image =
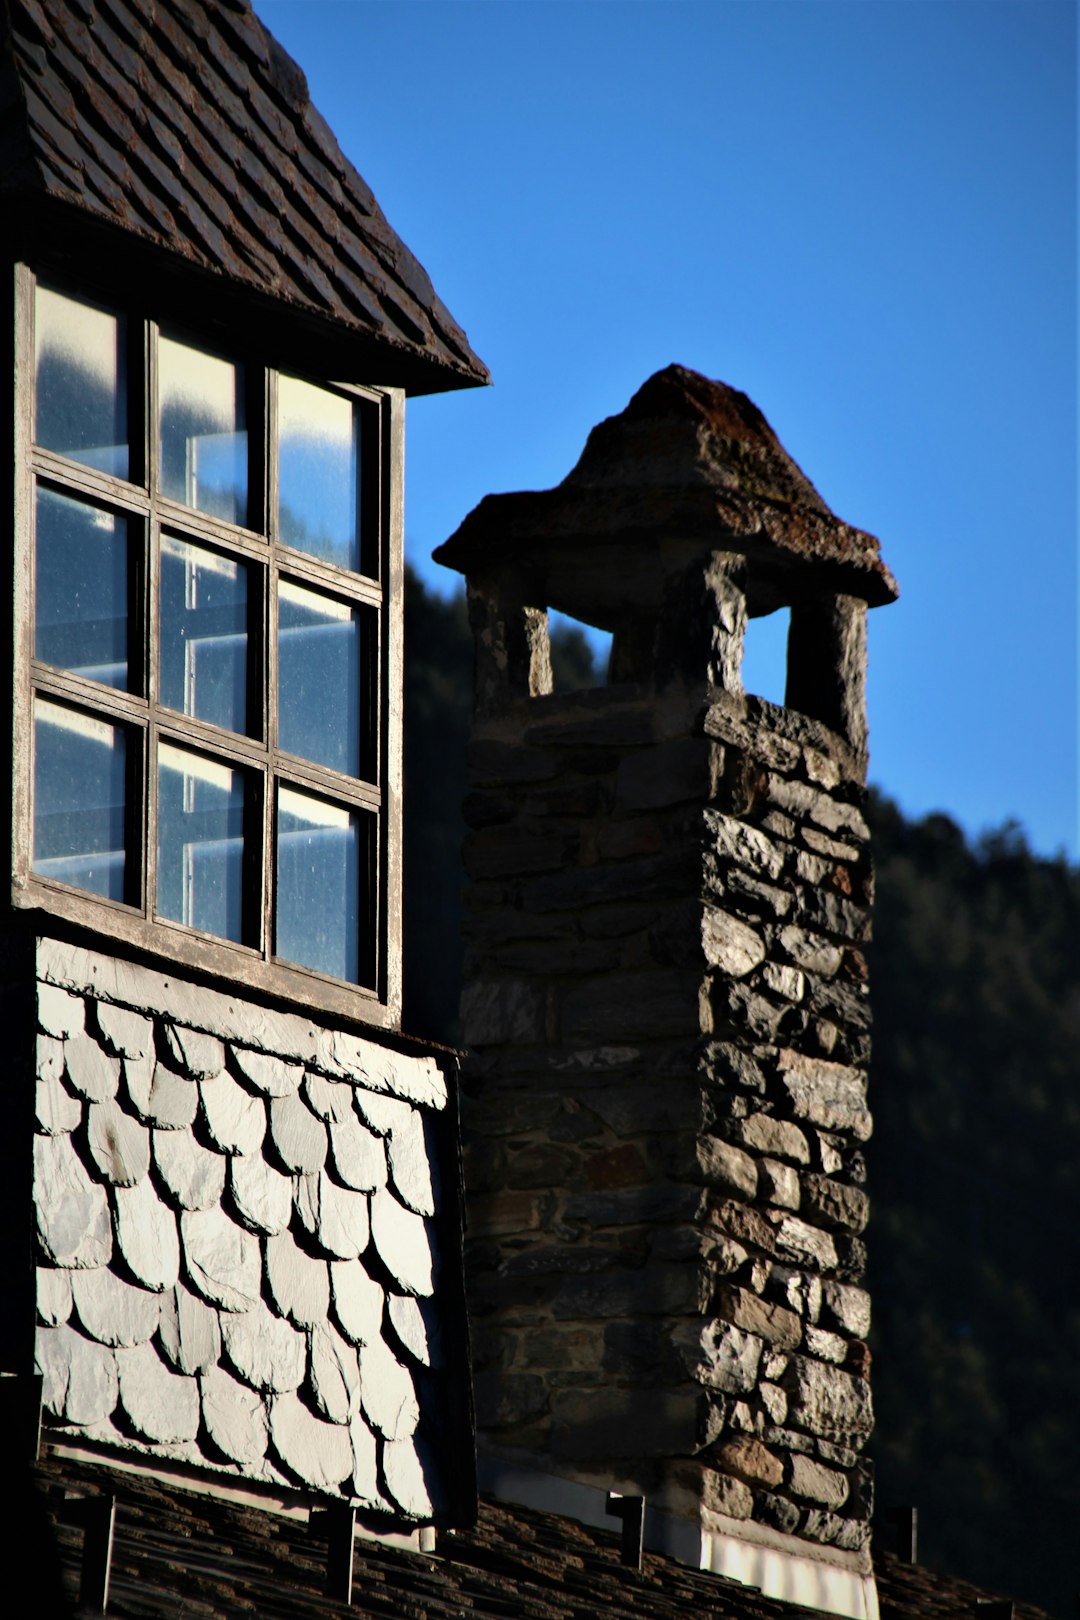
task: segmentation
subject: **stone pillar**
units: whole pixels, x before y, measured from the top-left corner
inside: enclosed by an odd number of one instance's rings
[[[470,754],[465,1039],[472,1053],[465,1081],[468,1262],[483,1480],[512,1495],[577,1512],[612,1487],[648,1495],[647,1539],[693,1562],[834,1611],[867,1616],[874,1608],[869,1559],[870,1471],[861,1454],[871,1424],[863,1247],[868,1013],[865,957],[871,887],[861,752],[823,723],[743,695],[736,681],[744,610],[737,568],[714,558],[681,575],[665,597],[653,683],[529,699],[479,709]]]

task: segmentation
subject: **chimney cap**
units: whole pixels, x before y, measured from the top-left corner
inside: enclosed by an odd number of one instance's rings
[[[593,427],[578,463],[555,489],[486,496],[435,554],[437,560],[470,575],[520,569],[545,595],[546,603],[598,623],[639,594],[657,601],[661,579],[703,551],[727,550],[748,558],[750,612],[768,612],[782,603],[830,590],[862,598],[873,607],[896,599],[899,586],[881,558],[877,538],[840,521],[782,446],[763,414],[744,393],[675,363],[649,377],[622,412]],[[605,601],[596,584],[598,563],[620,602]]]

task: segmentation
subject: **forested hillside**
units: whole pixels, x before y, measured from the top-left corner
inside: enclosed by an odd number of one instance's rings
[[[922,1561],[1040,1603],[1056,1615],[1073,1616],[1080,1583],[1073,1550],[1080,1519],[1080,871],[1030,854],[1018,829],[1008,827],[973,847],[943,814],[913,824],[882,794],[871,799],[878,875],[871,985],[875,1010],[870,1252],[879,1506],[918,1504]],[[458,1037],[464,748],[470,721],[472,643],[463,598],[442,603],[410,577],[406,605],[405,1028],[451,1042]],[[588,647],[574,635],[556,639],[555,658],[583,684]]]

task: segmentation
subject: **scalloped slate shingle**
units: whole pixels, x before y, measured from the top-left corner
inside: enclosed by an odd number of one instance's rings
[[[12,200],[46,199],[179,256],[189,266],[341,329],[343,361],[359,376],[379,355],[377,382],[396,383],[419,393],[488,382],[488,372],[436,294],[425,272],[387,222],[371,193],[310,101],[305,75],[256,17],[248,0],[9,0],[10,24],[0,12],[0,191]]]

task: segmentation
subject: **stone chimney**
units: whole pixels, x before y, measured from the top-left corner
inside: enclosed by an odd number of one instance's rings
[[[470,753],[465,1040],[469,1269],[483,1481],[507,1496],[604,1523],[607,1491],[647,1497],[645,1542],[793,1601],[865,1618],[877,1614],[868,1547],[872,1472],[861,1454],[871,1426],[864,1271],[866,1092],[870,1016],[866,982],[872,875],[863,808],[867,747],[864,695],[866,610],[897,595],[874,538],[838,521],[745,395],[675,365],[649,379],[622,413],[593,429],[577,467],[553,490],[486,497],[436,556],[466,574],[476,645],[476,719]],[[547,624],[549,606],[614,634],[607,685],[553,695]],[[788,606],[791,613],[785,706],[745,694],[740,675],[746,620]]]

